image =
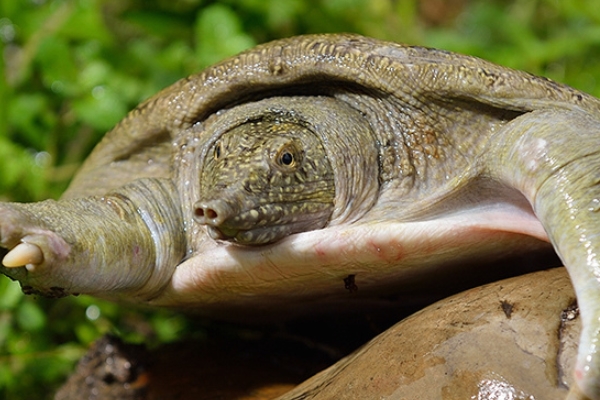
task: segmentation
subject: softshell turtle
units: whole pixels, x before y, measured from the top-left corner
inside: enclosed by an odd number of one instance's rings
[[[352,35],[314,35],[281,40],[259,46],[172,85],[134,110],[106,136],[90,155],[61,201],[0,205],[0,244],[9,250],[3,261],[5,274],[19,280],[26,292],[57,296],[78,292],[165,307],[192,308],[215,314],[236,309],[242,315],[332,308],[379,300],[382,295],[394,293],[468,260],[529,252],[553,246],[567,268],[577,294],[583,326],[574,378],[579,388],[591,399],[600,399],[600,356],[596,347],[600,333],[600,267],[597,255],[600,244],[600,100],[572,88],[470,57],[425,48],[405,46]]]

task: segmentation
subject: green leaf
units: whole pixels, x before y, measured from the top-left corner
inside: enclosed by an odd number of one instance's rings
[[[46,184],[42,171],[36,163],[34,154],[4,138],[0,137],[0,192],[4,193],[4,199],[9,201],[19,197],[31,199],[36,198],[41,192],[45,190]]]
[[[68,19],[60,27],[58,34],[66,38],[71,39],[94,41],[99,41],[107,45],[112,44],[112,35],[105,24],[104,14],[103,10],[106,6],[105,1],[99,0],[80,0],[78,5],[73,10]]]
[[[100,85],[93,88],[90,94],[73,102],[73,110],[78,118],[84,123],[98,130],[107,131],[113,127],[127,112],[127,107],[121,96],[109,87]]]
[[[28,331],[36,331],[41,329],[45,326],[46,322],[46,317],[45,313],[41,310],[37,304],[31,301],[26,301],[21,304],[17,311],[16,316],[17,321],[21,329]]]
[[[19,283],[8,279],[0,279],[0,293],[3,293],[0,297],[0,310],[2,311],[11,310],[15,309],[17,305],[23,298],[23,294]]]
[[[46,87],[51,88],[55,82],[59,82],[63,85],[71,81],[72,77],[77,75],[78,69],[73,59],[72,50],[65,38],[53,36],[48,36],[42,40],[37,53],[36,62],[43,66],[41,69],[43,79]]]
[[[14,97],[12,102],[8,105],[8,114],[9,122],[12,126],[15,132],[15,136],[19,138],[23,144],[39,149],[44,149],[47,143],[46,141],[47,137],[45,134],[49,124],[55,123],[54,116],[48,116],[49,100],[43,93],[24,93]],[[8,144],[3,145],[8,147]]]
[[[201,67],[205,67],[253,46],[256,44],[251,36],[243,32],[241,22],[238,17],[231,9],[224,5],[220,4],[215,4],[203,9],[198,15],[195,30],[197,59]]]

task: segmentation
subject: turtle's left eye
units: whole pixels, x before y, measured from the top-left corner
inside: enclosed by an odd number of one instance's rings
[[[289,166],[293,164],[294,162],[294,156],[292,153],[288,152],[285,152],[281,154],[280,159],[280,164],[282,165]]]
[[[278,166],[283,168],[287,170],[296,168],[301,163],[302,153],[301,151],[295,143],[287,143],[278,150],[274,157],[274,161]]]
[[[283,172],[292,172],[303,165],[304,150],[303,145],[300,141],[293,138],[277,138],[272,145],[269,155],[271,165]]]

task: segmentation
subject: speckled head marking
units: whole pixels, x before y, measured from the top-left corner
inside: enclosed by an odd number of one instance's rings
[[[189,219],[193,217],[197,226],[187,232],[206,231],[212,239],[255,245],[272,243],[289,235],[354,222],[376,203],[379,187],[379,169],[377,144],[370,126],[362,113],[335,98],[323,96],[275,96],[239,105],[223,111],[198,125],[199,133],[211,139],[203,142],[189,141],[190,151],[181,157],[195,168],[179,168],[180,174],[177,178],[183,186],[191,184],[192,190],[181,192],[183,212]]]
[[[277,120],[259,120],[245,123],[230,130],[213,143],[204,160],[200,181],[201,199],[195,204],[194,211],[195,219],[206,226],[211,237],[215,239],[224,239],[246,244],[263,244],[273,242],[293,233],[323,228],[329,220],[334,208],[335,188],[333,171],[319,137],[308,128],[297,123]]]

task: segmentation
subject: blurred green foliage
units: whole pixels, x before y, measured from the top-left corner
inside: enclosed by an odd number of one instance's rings
[[[463,0],[156,0],[27,0],[0,2],[0,200],[29,201],[58,197],[80,164],[99,138],[139,102],[180,78],[262,41],[303,33],[326,32],[353,32],[395,41],[442,48],[483,57],[497,63],[550,77],[599,96],[600,88],[600,7],[587,0],[498,0],[482,2]],[[135,311],[85,296],[53,301],[23,296],[15,283],[0,278],[0,399],[50,399],[51,390],[62,381],[90,342],[105,332],[116,332],[130,340],[157,345],[190,334],[191,321],[180,315],[164,311]]]

